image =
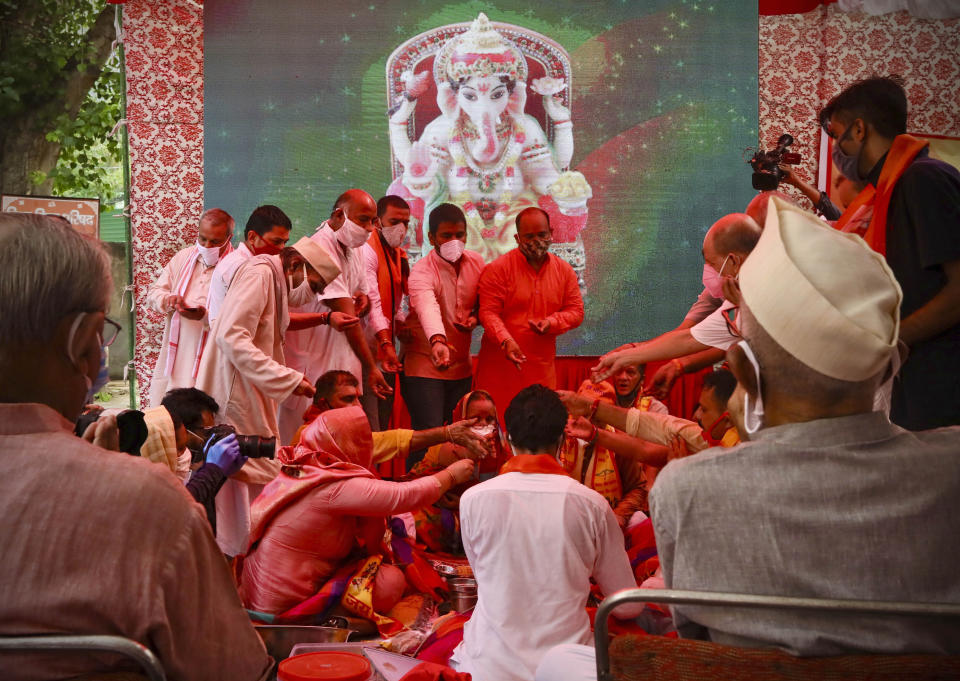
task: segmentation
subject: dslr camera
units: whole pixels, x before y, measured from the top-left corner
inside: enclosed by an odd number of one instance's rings
[[[752,187],[759,191],[765,191],[776,190],[785,173],[778,167],[782,164],[792,165],[801,162],[801,155],[786,150],[794,143],[794,138],[786,133],[780,136],[774,149],[767,151],[758,151],[747,161],[753,169],[752,180]]]
[[[241,455],[250,458],[265,458],[274,459],[276,450],[276,438],[272,437],[267,438],[255,435],[246,435],[238,434],[233,426],[226,424],[221,424],[206,428],[199,429],[194,433],[203,441],[198,444],[194,443],[188,444],[194,463],[202,462],[205,457],[204,452],[208,446],[232,434],[236,436],[239,446]]]
[[[140,456],[140,450],[147,438],[148,432],[143,412],[129,409],[120,411],[116,414],[119,440],[119,450],[134,456]],[[89,426],[99,420],[105,410],[101,407],[88,407],[78,418],[74,425],[74,434],[79,437],[83,436]]]

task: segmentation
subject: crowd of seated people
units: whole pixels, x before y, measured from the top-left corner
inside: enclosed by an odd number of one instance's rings
[[[400,197],[374,198],[358,188],[342,193],[317,233],[286,247],[291,222],[278,206],[259,206],[250,216],[240,249],[232,250],[233,217],[218,208],[203,213],[196,244],[176,254],[148,296],[165,320],[162,351],[132,446],[123,415],[89,407],[105,378],[105,354],[118,326],[106,317],[112,281],[104,248],[54,217],[0,214],[0,540],[0,634],[111,633],[137,640],[155,652],[170,679],[267,679],[274,665],[252,623],[321,624],[334,615],[362,619],[396,651],[414,652],[453,604],[435,562],[467,565],[477,584],[477,605],[461,614],[442,661],[478,681],[595,678],[589,608],[615,591],[640,585],[751,594],[960,604],[960,540],[955,521],[960,501],[960,366],[960,173],[930,158],[904,130],[907,102],[895,81],[877,78],[853,85],[829,104],[821,118],[846,175],[867,188],[832,225],[774,192],[758,195],[743,212],[721,216],[703,238],[703,292],[674,331],[610,351],[581,385],[559,386],[553,364],[557,336],[583,322],[583,303],[571,268],[551,253],[548,214],[532,207],[517,215],[517,249],[486,265],[465,247],[464,214],[446,203],[429,216],[431,255],[409,267],[401,245],[410,209]],[[636,603],[613,612],[627,626],[744,647],[774,647],[808,657],[865,652],[960,654],[960,623],[675,607],[667,614]],[[0,654],[3,678],[63,678],[120,667],[92,656]],[[702,385],[695,409],[670,414],[670,388],[681,374],[695,372]],[[480,362],[473,374],[468,349],[482,332]],[[646,362],[667,361],[647,377]]]

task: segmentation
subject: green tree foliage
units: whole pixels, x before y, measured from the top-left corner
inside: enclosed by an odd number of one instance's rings
[[[8,194],[46,194],[99,197],[105,208],[123,192],[119,138],[106,136],[120,116],[121,77],[117,55],[111,56],[111,44],[115,37],[114,7],[99,0],[0,0],[0,122],[0,190]]]

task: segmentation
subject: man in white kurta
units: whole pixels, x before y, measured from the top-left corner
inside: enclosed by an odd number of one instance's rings
[[[206,301],[213,272],[221,257],[230,252],[234,221],[227,213],[219,209],[210,209],[202,215],[199,226],[197,243],[179,251],[163,269],[157,280],[148,290],[147,303],[151,309],[166,315],[164,332],[157,361],[150,383],[148,406],[159,406],[164,394],[170,389],[194,387],[200,359],[208,336],[206,313]]]
[[[322,291],[324,282],[333,280],[338,274],[337,267],[319,246],[305,238],[293,246],[294,254],[286,251],[279,256],[255,256],[239,268],[228,290],[222,309],[211,330],[213,341],[204,355],[196,386],[211,395],[221,407],[220,417],[242,434],[278,438],[277,408],[280,401],[296,393],[312,397],[313,387],[301,372],[285,365],[284,334],[289,323],[288,302],[288,276],[293,278],[295,287],[302,283],[303,262],[314,293]],[[216,497],[217,513],[217,541],[226,555],[235,555],[245,550],[250,524],[249,503],[280,469],[274,460],[250,459],[242,470],[227,482]]]
[[[210,327],[218,315],[227,291],[234,276],[241,265],[255,255],[278,255],[286,245],[292,225],[288,216],[276,206],[264,205],[256,208],[251,214],[245,226],[244,241],[239,244],[237,248],[220,260],[213,272],[210,284],[207,305],[207,316]]]
[[[296,313],[318,313],[329,310],[344,312],[350,315],[358,314],[354,297],[360,295],[368,304],[367,286],[361,247],[365,245],[376,225],[376,203],[370,195],[362,190],[351,189],[337,199],[333,213],[310,238],[327,252],[342,274],[308,305],[295,308]],[[361,327],[357,325],[341,333],[328,326],[319,326],[289,333],[286,338],[286,359],[288,366],[315,380],[328,371],[333,369],[350,371],[359,381],[363,380],[363,367],[367,368],[374,391],[384,397],[393,393],[373,357]],[[303,421],[303,415],[311,402],[304,396],[295,395],[283,401],[279,414],[279,430],[282,444],[289,444]]]
[[[636,586],[624,546],[623,537],[611,508],[601,495],[570,478],[554,457],[563,437],[567,412],[555,393],[541,385],[532,385],[519,392],[505,412],[505,421],[516,454],[497,477],[470,488],[461,498],[460,513],[463,545],[478,584],[478,601],[470,620],[465,624],[463,642],[455,649],[450,664],[460,672],[469,672],[475,681],[530,681],[543,655],[552,647],[564,643],[588,644],[592,639],[589,620],[585,607],[592,575],[605,594]],[[644,606],[632,604],[613,613],[618,617],[636,616]]]

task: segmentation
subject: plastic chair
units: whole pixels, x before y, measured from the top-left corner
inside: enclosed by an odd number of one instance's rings
[[[811,658],[797,657],[776,649],[752,649],[721,645],[705,641],[647,636],[620,636],[610,645],[608,619],[613,609],[625,603],[641,601],[660,604],[740,607],[871,615],[894,615],[927,618],[960,618],[960,604],[939,604],[785,597],[675,590],[627,589],[606,598],[598,608],[595,621],[595,638],[598,681],[608,681],[625,677],[611,673],[611,647],[616,656],[628,655],[631,663],[628,676],[653,680],[657,679],[656,670],[669,671],[667,678],[679,680],[713,678],[760,679],[838,679],[859,678],[882,679],[960,679],[960,656],[944,655],[892,655],[866,654]],[[639,664],[647,668],[635,669]]]
[[[159,659],[150,649],[138,642],[121,636],[105,635],[31,635],[29,636],[0,636],[0,652],[20,651],[25,652],[107,652],[117,654],[135,661],[140,667],[150,681],[166,681],[165,673]]]

